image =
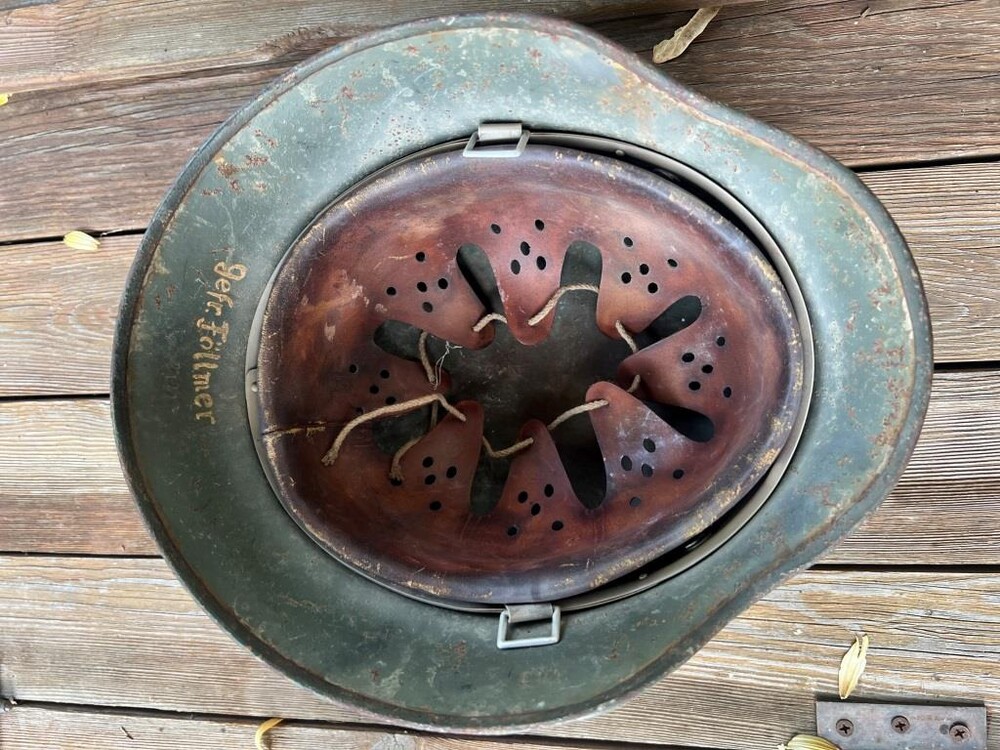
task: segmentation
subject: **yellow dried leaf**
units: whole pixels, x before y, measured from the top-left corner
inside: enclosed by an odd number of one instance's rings
[[[653,62],[657,64],[664,63],[681,55],[696,38],[700,35],[719,12],[720,7],[706,7],[698,10],[688,22],[674,33],[672,37],[657,44],[653,50]]]
[[[272,718],[261,723],[256,730],[254,738],[256,750],[268,750],[264,743],[264,735],[269,731],[284,721],[284,718]]]
[[[75,250],[90,251],[95,251],[99,249],[100,245],[99,240],[84,232],[75,230],[66,234],[63,238],[63,243],[68,247]]]
[[[856,639],[855,642],[843,657],[839,673],[839,695],[842,700],[848,698],[856,687],[866,667],[866,657],[869,644],[869,638],[866,634]]]
[[[9,101],[10,97],[10,93],[0,93],[0,106],[6,105]]]
[[[778,750],[841,750],[838,746],[823,738],[811,735],[800,734],[795,736],[785,744],[778,746]]]

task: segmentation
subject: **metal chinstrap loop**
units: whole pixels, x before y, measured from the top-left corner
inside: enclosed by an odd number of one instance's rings
[[[500,613],[497,637],[497,649],[510,649],[552,645],[559,642],[561,635],[561,611],[559,605],[545,604],[508,605]],[[510,639],[511,625],[530,622],[540,622],[548,619],[550,623],[550,631],[548,635],[516,639]]]
[[[519,156],[524,152],[531,132],[522,127],[521,123],[482,123],[471,136],[463,151],[463,156],[470,158],[514,158]],[[506,143],[508,147],[498,147]]]

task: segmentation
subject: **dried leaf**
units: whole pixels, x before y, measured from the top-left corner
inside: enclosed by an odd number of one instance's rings
[[[688,47],[705,29],[719,11],[720,7],[706,7],[698,10],[690,20],[682,27],[676,31],[670,39],[662,41],[653,48],[653,62],[657,64],[664,63],[681,55]]]
[[[842,700],[848,698],[856,687],[866,667],[866,657],[869,644],[869,638],[866,634],[856,639],[855,642],[843,657],[839,673],[839,695]]]
[[[99,249],[100,245],[99,240],[84,232],[75,230],[66,234],[63,238],[63,243],[68,247],[75,250],[90,251],[95,251]]]
[[[785,744],[778,746],[778,750],[841,750],[838,746],[823,738],[811,735],[800,734],[795,736]]]
[[[6,105],[9,101],[10,97],[10,93],[0,93],[0,106]]]
[[[282,718],[272,718],[261,723],[256,730],[254,738],[256,750],[268,750],[264,743],[264,735],[285,720]]]

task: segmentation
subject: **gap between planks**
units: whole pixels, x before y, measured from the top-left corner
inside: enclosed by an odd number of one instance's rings
[[[548,727],[537,733],[549,737],[752,750],[770,750],[796,732],[814,730],[813,699],[835,694],[839,661],[856,632],[867,632],[872,640],[867,669],[855,697],[864,700],[986,702],[994,731],[1000,731],[1000,573],[812,571],[796,575],[737,617],[685,665],[617,709],[597,717]],[[231,715],[272,716],[330,721],[367,722],[370,718],[317,697],[256,660],[204,615],[161,560],[30,559],[0,555],[0,693],[20,700]]]

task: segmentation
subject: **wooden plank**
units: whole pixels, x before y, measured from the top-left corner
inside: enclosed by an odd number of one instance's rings
[[[109,389],[111,348],[119,301],[138,243],[137,236],[103,238],[100,250],[93,252],[71,250],[60,242],[46,242],[0,247],[0,396],[107,393]]]
[[[603,716],[545,729],[545,736],[712,747],[770,750],[794,732],[812,730],[814,697],[835,693],[839,660],[858,630],[869,634],[872,642],[867,669],[855,697],[869,699],[985,701],[991,715],[992,731],[1000,731],[1000,575],[995,573],[816,571],[796,576],[731,623],[686,665],[621,707]],[[29,558],[0,556],[0,693],[22,700],[181,711],[344,721],[361,720],[354,711],[330,703],[292,684],[245,652],[201,612],[160,561],[127,559]]]
[[[0,151],[0,193],[5,210],[0,226],[0,241],[60,236],[70,229],[102,231],[143,229],[172,181],[198,147],[230,113],[255,95],[283,69],[283,65],[222,73],[202,73],[178,77],[92,85],[14,97],[0,111],[4,147]]]
[[[931,406],[916,448],[904,474],[894,491],[875,513],[820,562],[859,565],[991,565],[1000,562],[1000,433],[1000,370],[974,372],[940,372],[935,375]]]
[[[50,706],[18,705],[0,715],[0,748],[8,750],[77,750],[84,747],[102,750],[229,750],[254,747],[254,736],[259,720],[250,719],[203,717],[184,717],[145,713],[65,709]],[[526,750],[584,750],[581,745],[571,742],[535,741],[520,739],[478,739],[470,737],[434,736],[409,732],[368,730],[349,725],[323,725],[286,722],[267,733],[266,740],[272,750],[361,750]],[[601,747],[610,750],[620,746],[601,743]],[[587,750],[598,750],[588,743]]]
[[[0,396],[57,395],[106,392],[108,388],[110,351],[118,302],[138,240],[135,236],[105,238],[98,253],[72,251],[56,242],[29,243],[0,247],[0,331]],[[931,168],[868,173],[863,176],[897,220],[910,243],[924,277],[935,331],[935,354],[938,362],[1000,360],[1000,208],[1000,162]]]
[[[620,0],[600,3],[584,0],[473,2],[466,0],[415,0],[387,5],[369,0],[341,0],[333,5],[316,0],[298,0],[280,5],[264,0],[214,2],[210,8],[179,2],[165,4],[149,0],[113,0],[98,6],[65,0],[34,2],[6,0],[0,3],[0,78],[9,90],[17,92],[130,77],[175,73],[218,67],[243,67],[280,60],[298,60],[357,34],[416,19],[459,12],[527,12],[557,16],[581,23],[609,25],[611,35],[648,31],[634,42],[644,51],[684,23],[691,13],[669,13],[699,7],[697,0]],[[864,8],[852,7],[841,14],[826,13],[821,5],[799,2],[785,3],[783,7],[813,6],[801,23],[823,18],[856,21]],[[898,3],[873,3],[865,19],[878,17],[881,5],[896,11],[907,10]],[[717,6],[732,6],[749,0],[718,0]],[[760,5],[750,11],[753,16],[762,15]],[[659,36],[652,44],[647,38],[651,31]]]
[[[609,3],[578,0],[475,2],[468,0],[416,0],[386,4],[368,0],[339,0],[335,3],[310,0],[276,3],[265,0],[229,0],[206,5],[187,2],[160,3],[153,0],[115,0],[97,5],[64,0],[35,4],[8,0],[0,5],[0,11],[9,6],[0,21],[0,79],[14,92],[126,77],[178,72],[215,67],[242,67],[284,59],[300,59],[357,34],[416,19],[465,12],[528,12],[558,16],[582,23],[594,23],[602,20],[639,17],[698,7],[697,0],[618,0]],[[731,5],[749,0],[721,0],[717,5]],[[680,14],[671,23],[684,22]]]
[[[868,172],[860,176],[884,204],[903,232],[918,263],[930,305],[934,339],[935,360],[955,362],[983,360],[1000,360],[1000,188],[1000,162],[903,170]]]
[[[110,408],[107,400],[84,400],[76,401],[44,401],[0,403],[0,531],[0,551],[97,554],[159,554],[139,516],[124,479],[116,453],[110,420]]]
[[[742,109],[815,144],[851,166],[997,154],[1000,149],[1000,130],[996,126],[1000,103],[1000,21],[995,0],[854,0],[846,2],[798,2],[791,0],[725,9],[685,54],[662,68],[704,95]],[[673,20],[652,18],[643,23],[604,23],[598,29],[628,47],[645,52],[671,31]]]
[[[686,54],[663,69],[697,90],[801,136],[852,165],[988,155],[1000,152],[1000,129],[995,126],[1000,104],[1000,16],[990,0],[913,7],[894,1],[892,7],[873,1],[817,4],[787,1],[726,9]],[[287,50],[254,66],[234,58],[235,67],[113,82],[106,81],[14,95],[0,113],[5,148],[0,149],[0,190],[5,206],[0,241],[63,235],[68,228],[141,229],[183,164],[222,120],[300,58],[331,41],[306,13],[291,31],[262,22],[259,15],[242,10],[235,21],[253,50],[265,44],[267,34],[287,34]],[[97,24],[119,30],[117,13],[175,14],[188,24],[183,32],[145,20],[133,26],[136,35],[156,30],[158,46],[120,34],[122,44],[143,44],[142,54],[170,54],[213,34],[219,19],[201,17],[213,9],[192,12],[187,4],[145,1],[133,4],[36,4],[11,11],[19,17],[57,17],[71,7],[91,20],[67,27],[68,37],[83,45],[84,31]],[[677,15],[601,22],[597,29],[644,54],[683,18]],[[15,70],[28,69],[18,46],[12,58]],[[9,26],[0,25],[0,33],[26,34]],[[266,4],[275,13],[286,13],[286,5]],[[340,7],[317,2],[315,7]]]
[[[976,372],[943,372],[936,374],[930,411],[914,455],[898,487],[876,513],[822,562],[839,564],[952,565],[995,564],[1000,543],[1000,515],[996,511],[1000,497],[1000,370]],[[134,508],[119,467],[110,426],[108,404],[101,400],[0,402],[0,551],[78,554],[157,554]]]

